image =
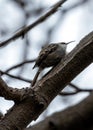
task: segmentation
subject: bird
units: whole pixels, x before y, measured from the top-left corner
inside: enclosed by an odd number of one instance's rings
[[[65,43],[66,42],[52,43],[44,46],[39,53],[38,57],[37,58],[34,67],[33,65],[33,69],[37,67],[38,67],[38,70],[33,80],[32,81],[31,87],[32,86],[33,87],[34,86],[36,82],[38,77],[42,70],[48,67],[53,67],[57,65],[61,60],[61,59],[65,57],[66,53],[66,49],[68,44],[73,42],[75,41],[72,41]]]

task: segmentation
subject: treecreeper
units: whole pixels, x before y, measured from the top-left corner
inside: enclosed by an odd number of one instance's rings
[[[43,47],[40,52],[37,58],[34,66],[33,69],[36,67],[38,67],[38,70],[33,80],[32,81],[32,86],[31,84],[32,88],[36,82],[39,75],[41,71],[45,68],[49,67],[53,67],[57,65],[61,60],[61,59],[65,57],[66,53],[66,49],[68,44],[73,42],[75,41],[71,41],[67,43],[63,42],[57,43],[52,43]]]

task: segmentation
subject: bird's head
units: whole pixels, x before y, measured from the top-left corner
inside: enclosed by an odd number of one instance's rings
[[[66,48],[68,44],[73,43],[71,42],[75,42],[76,41],[71,41],[69,42],[65,43],[67,42],[62,42],[58,43],[61,47]]]
[[[61,48],[63,48],[63,50],[66,50],[68,44],[69,44],[75,41],[71,41],[69,42],[65,43],[67,42],[62,42],[58,43]]]

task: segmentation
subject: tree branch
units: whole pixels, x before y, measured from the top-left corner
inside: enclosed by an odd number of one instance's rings
[[[6,72],[0,71],[1,75],[1,76],[5,74],[6,75],[12,78],[23,81],[29,83],[31,83],[31,80],[24,78],[20,76],[16,76],[8,73]]]
[[[76,90],[72,91],[73,92],[67,92],[63,91],[65,92],[60,92],[59,95],[64,96],[71,96],[81,92],[86,92],[90,93],[93,92],[93,89],[82,89],[78,87],[74,84],[72,83],[67,84]]]
[[[34,60],[27,60],[20,63],[9,68],[5,71],[7,73],[12,70],[15,69],[16,69],[24,65],[29,63],[33,63],[36,59],[32,59]]]
[[[93,31],[86,36],[80,42],[76,47],[76,48],[71,51],[61,62],[48,73],[40,80],[34,85],[33,89],[29,88],[29,92],[32,89],[34,93],[32,95],[32,92],[27,94],[27,97],[19,103],[14,105],[12,108],[1,122],[0,125],[0,130],[5,130],[7,129],[11,130],[22,129],[26,127],[30,122],[37,119],[40,114],[44,111],[49,104],[60,91],[70,82],[83,70],[90,64],[92,63],[93,59]],[[89,105],[85,106],[88,107],[88,106]],[[24,96],[26,97],[26,95]]]
[[[93,116],[92,118],[93,112],[93,94],[92,92],[89,96],[82,101],[76,105],[68,108],[62,111],[58,112],[55,113],[48,117],[44,120],[38,123],[37,124],[25,129],[26,130],[54,130],[54,127],[57,130],[91,130],[88,128],[90,128],[92,124],[93,126]],[[87,109],[84,109],[85,108]]]
[[[18,89],[9,87],[3,80],[3,79],[0,78],[0,96],[3,97],[8,100],[12,100],[16,102],[18,102],[20,99],[21,101],[21,99],[25,92],[24,89]]]
[[[24,37],[25,34],[33,28],[37,26],[37,25],[41,23],[45,20],[50,16],[53,15],[62,4],[68,0],[60,0],[60,1],[53,5],[52,9],[50,10],[45,14],[38,19],[33,23],[28,26],[23,28],[18,32],[8,39],[3,42],[0,43],[0,47],[4,47],[9,44],[9,42],[13,41],[14,40],[15,40],[20,37]]]

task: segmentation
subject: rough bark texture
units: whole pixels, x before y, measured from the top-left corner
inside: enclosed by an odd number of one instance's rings
[[[28,124],[29,123],[37,118],[44,110],[59,92],[84,69],[90,64],[92,63],[93,59],[93,32],[92,32],[80,41],[79,45],[77,45],[75,49],[67,56],[54,68],[45,76],[39,81],[37,83],[33,88],[34,89],[29,88],[29,93],[27,93],[27,97],[23,100],[18,103],[16,103],[13,107],[5,116],[1,121],[0,124],[0,130],[20,130],[26,127]],[[30,92],[31,89],[31,94]],[[32,92],[33,89],[33,94]]]
[[[60,130],[90,130],[90,129],[93,124],[93,104],[92,106],[93,102],[93,94],[92,92],[89,96],[78,104],[74,106],[70,107],[63,111],[58,112],[54,114],[49,117],[46,118],[46,119],[35,125],[24,130],[55,130],[53,129]]]

